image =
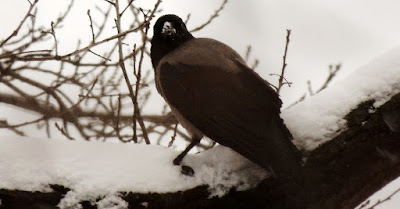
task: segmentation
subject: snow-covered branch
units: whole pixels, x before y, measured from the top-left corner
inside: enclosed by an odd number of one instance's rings
[[[182,162],[195,170],[195,176],[191,177],[182,175],[179,168],[171,163],[177,152],[164,147],[151,145],[84,142],[28,138],[2,137],[0,141],[0,189],[0,197],[2,204],[7,206],[40,204],[57,205],[62,208],[77,207],[89,208],[95,205],[100,208],[111,205],[138,208],[144,207],[151,208],[218,208],[222,206],[232,208],[258,208],[262,207],[279,208],[279,197],[273,195],[275,186],[268,184],[268,173],[256,165],[250,162],[228,148],[217,146],[205,152],[190,155]],[[318,94],[284,112],[283,116],[294,134],[296,144],[304,151],[304,166],[308,179],[311,200],[309,205],[310,209],[324,208],[331,209],[337,208],[352,209],[400,174],[400,129],[400,99],[399,76],[400,66],[397,62],[400,53],[400,49],[390,52],[356,71],[346,79],[339,81]],[[380,72],[380,76],[369,77],[375,72]],[[321,101],[329,97],[329,101]]]

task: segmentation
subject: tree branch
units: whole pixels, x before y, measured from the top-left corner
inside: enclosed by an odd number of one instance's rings
[[[288,47],[290,40],[290,38],[291,30],[287,29],[286,43],[283,58],[283,64],[280,76],[279,77],[279,82],[278,86],[276,90],[279,95],[281,89],[284,84],[288,84],[290,87],[290,83],[285,79],[286,82],[283,82],[285,71],[287,65],[286,60],[287,55]]]
[[[40,0],[34,0],[34,2],[32,3],[28,1],[30,4],[30,6],[26,14],[20,23],[14,31],[4,40],[0,43],[0,47],[1,47],[9,41],[12,37],[17,36],[22,26],[28,17],[33,15],[31,13],[33,9],[38,2]]]
[[[189,31],[192,32],[196,32],[203,29],[205,27],[210,24],[213,20],[219,16],[219,14],[224,8],[228,1],[229,0],[223,0],[223,1],[218,9],[216,10],[215,11],[209,18],[206,22],[199,26]]]

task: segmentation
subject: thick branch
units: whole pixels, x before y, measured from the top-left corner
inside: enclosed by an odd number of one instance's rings
[[[28,110],[36,112],[48,118],[61,118],[63,117],[57,113],[61,112],[55,106],[45,102],[38,99],[33,99],[33,97],[23,97],[15,95],[10,94],[0,93],[0,103],[4,103]],[[74,116],[80,118],[97,118],[103,121],[110,121],[116,117],[107,113],[87,110],[83,110],[78,107],[74,109]],[[141,115],[144,121],[166,126],[170,125],[174,125],[177,121],[174,116],[170,113],[163,115]],[[132,115],[128,114],[124,115],[122,113],[119,117],[119,121],[123,123],[127,123],[132,121]],[[74,122],[68,117],[62,118],[69,122]]]
[[[307,172],[313,185],[315,201],[310,208],[332,208],[352,209],[375,192],[400,175],[400,135],[399,130],[391,129],[390,124],[400,124],[400,93],[373,113],[370,113],[374,101],[368,101],[361,104],[344,118],[348,121],[349,128],[338,136],[310,153],[306,166]],[[385,115],[398,116],[393,120],[388,120]]]

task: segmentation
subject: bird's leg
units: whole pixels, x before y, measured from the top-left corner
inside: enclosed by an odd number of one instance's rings
[[[192,142],[187,146],[185,150],[181,153],[173,160],[173,164],[175,165],[179,165],[180,163],[189,151],[195,146],[200,143],[201,137],[193,136],[192,138]]]

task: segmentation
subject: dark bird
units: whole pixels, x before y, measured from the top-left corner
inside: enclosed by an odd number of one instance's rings
[[[184,128],[188,131],[192,138],[192,143],[172,162],[177,166],[190,149],[200,142],[202,137],[206,136],[224,146],[229,147],[243,156],[271,172],[275,178],[285,182],[289,181],[301,187],[303,180],[299,154],[296,148],[291,142],[292,136],[280,116],[281,100],[270,84],[249,68],[241,56],[230,47],[218,41],[207,38],[195,38],[187,29],[183,21],[177,15],[164,15],[158,19],[154,26],[154,33],[151,43],[151,58],[155,73],[156,88],[169,105],[173,113]]]

